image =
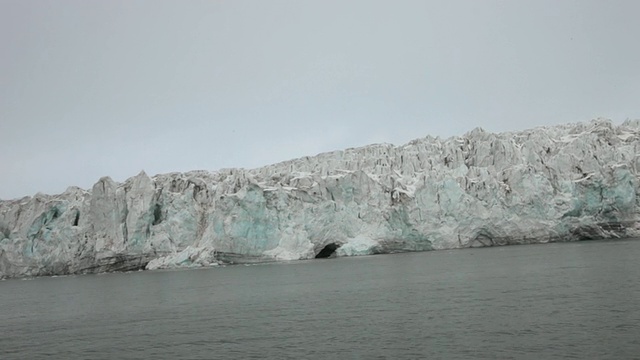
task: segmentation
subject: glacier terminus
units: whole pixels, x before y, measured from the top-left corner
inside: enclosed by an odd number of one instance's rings
[[[589,122],[494,134],[478,128],[462,136],[443,139],[427,136],[400,146],[377,144],[300,158],[255,169],[229,169],[162,174],[151,177],[142,172],[120,184],[104,176],[89,191],[72,186],[60,195],[38,195],[0,202],[0,278],[202,266],[230,263],[306,259],[328,256],[351,256],[398,252],[640,236],[639,198],[640,120],[629,120],[617,126],[602,118]]]

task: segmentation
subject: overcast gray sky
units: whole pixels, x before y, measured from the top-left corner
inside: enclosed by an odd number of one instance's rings
[[[429,134],[444,137],[462,134],[478,126],[494,132],[606,117],[619,123],[627,118],[640,118],[640,1],[539,0],[525,1],[262,1],[68,1],[44,1],[0,0],[0,198],[7,199],[40,192],[60,193],[72,184],[88,189],[104,174],[120,182],[144,169],[150,175],[167,172],[230,167],[254,167],[302,156],[378,142],[400,144]]]

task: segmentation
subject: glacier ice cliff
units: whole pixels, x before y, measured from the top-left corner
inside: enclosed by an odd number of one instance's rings
[[[164,174],[150,177],[143,172],[120,184],[104,176],[89,191],[73,187],[58,195],[37,195],[20,199],[0,201],[0,277],[10,277],[201,266],[239,262],[314,258],[329,246],[335,257],[395,252],[622,237],[636,237],[640,234],[638,184],[640,161],[640,121],[627,121],[618,127],[601,118],[590,122],[496,134],[477,129],[459,137],[445,139],[426,137],[401,146],[379,144],[320,154],[249,170],[239,169]]]

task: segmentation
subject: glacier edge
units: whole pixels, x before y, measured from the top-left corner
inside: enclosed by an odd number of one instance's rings
[[[496,134],[479,129],[445,140],[428,136],[401,146],[379,144],[299,158],[255,169],[230,169],[163,174],[150,177],[143,172],[119,184],[104,176],[89,190],[72,187],[58,195],[37,194],[32,197],[0,201],[0,278],[217,265],[225,263],[315,258],[326,246],[333,246],[338,257],[406,251],[417,251],[484,246],[629,237],[640,237],[638,171],[640,164],[640,120],[627,121],[617,127],[604,118],[587,122]]]

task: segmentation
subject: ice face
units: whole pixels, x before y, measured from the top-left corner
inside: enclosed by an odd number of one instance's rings
[[[640,121],[628,121],[617,127],[605,120],[492,135],[478,128],[462,136],[445,139],[427,137],[396,147],[385,143],[296,159],[251,170],[237,169],[164,174],[151,178],[143,172],[120,185],[107,177],[100,179],[90,191],[74,188],[55,196],[39,194],[12,201],[0,201],[0,277],[164,268],[271,259],[288,260],[313,258],[329,246],[334,256],[352,256],[378,253],[631,236],[638,236],[638,170],[640,166]]]

